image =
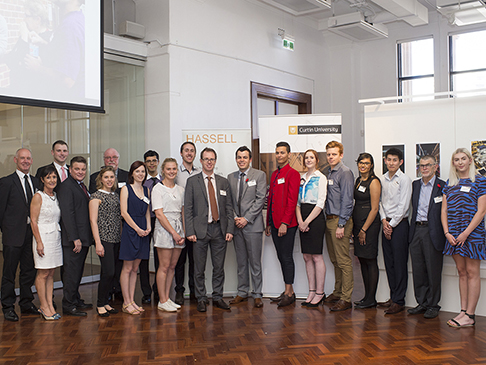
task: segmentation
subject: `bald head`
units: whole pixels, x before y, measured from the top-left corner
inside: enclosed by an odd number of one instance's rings
[[[25,174],[28,174],[33,161],[32,156],[30,150],[29,150],[25,148],[18,149],[14,157],[14,161],[17,167],[17,169]]]
[[[104,165],[107,166],[112,166],[115,170],[115,172],[118,168],[119,158],[119,154],[117,150],[113,148],[108,148],[104,153]]]

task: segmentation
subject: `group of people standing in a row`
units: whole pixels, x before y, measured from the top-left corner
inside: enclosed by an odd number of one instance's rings
[[[273,300],[280,308],[296,302],[293,287],[295,272],[293,253],[295,234],[299,231],[309,285],[309,294],[301,306],[316,307],[323,302],[332,303],[330,311],[343,311],[352,308],[353,270],[348,246],[354,238],[354,253],[359,258],[365,289],[365,296],[354,304],[357,309],[384,306],[386,314],[400,313],[404,308],[408,277],[407,264],[410,249],[417,306],[408,310],[410,314],[423,313],[425,318],[435,318],[439,311],[443,254],[452,255],[458,268],[462,312],[447,323],[454,328],[475,325],[474,315],[480,292],[479,264],[486,257],[484,217],[486,210],[486,179],[476,173],[471,154],[465,149],[457,149],[452,156],[449,181],[445,182],[436,176],[437,162],[433,156],[422,156],[419,165],[422,178],[413,182],[399,169],[403,162],[403,152],[393,148],[385,152],[385,163],[388,170],[380,179],[374,174],[374,159],[369,153],[361,153],[357,160],[359,175],[355,181],[352,171],[342,163],[343,145],[335,140],[326,145],[326,156],[329,167],[324,176],[319,170],[319,154],[313,149],[302,154],[305,173],[301,175],[289,165],[291,151],[288,142],[278,142],[275,153],[278,169],[272,173],[268,187],[265,173],[251,167],[252,153],[247,147],[239,147],[235,154],[238,170],[224,178],[214,173],[217,152],[207,147],[200,154],[201,170],[193,166],[197,148],[191,141],[181,145],[182,166],[173,158],[165,158],[158,172],[159,156],[156,151],[146,151],[143,161],[135,161],[128,172],[118,168],[119,153],[112,148],[105,151],[103,169],[91,175],[89,192],[83,183],[88,163],[82,156],[73,157],[67,167],[68,148],[64,141],[55,141],[52,150],[55,162],[39,169],[36,178],[28,174],[33,161],[30,151],[22,148],[15,154],[16,172],[0,180],[0,223],[3,235],[4,257],[1,299],[5,318],[16,322],[14,284],[17,267],[20,262],[20,305],[22,313],[38,313],[30,287],[35,282],[40,302],[39,312],[48,320],[60,319],[52,299],[54,269],[62,264],[63,298],[63,314],[85,316],[83,309],[93,307],[81,299],[78,291],[89,246],[94,242],[101,264],[97,311],[101,318],[119,312],[108,303],[112,295],[122,290],[123,312],[140,315],[145,309],[134,302],[134,292],[139,269],[144,304],[152,302],[148,268],[151,238],[156,249],[155,264],[157,272],[153,290],[160,311],[175,312],[184,302],[184,264],[188,256],[190,299],[197,301],[197,310],[204,313],[208,304],[205,283],[205,270],[208,247],[211,251],[213,306],[227,310],[231,308],[223,299],[224,270],[227,242],[234,241],[238,268],[238,293],[229,304],[247,301],[250,294],[250,279],[255,308],[262,308],[262,273],[261,264],[263,233],[272,237],[281,267],[286,290]],[[378,274],[377,256],[380,231],[387,276],[390,289],[390,299],[382,304],[376,301]],[[326,269],[323,258],[324,234],[329,256],[335,271],[334,292],[326,298],[324,287]],[[168,295],[175,274],[176,296],[173,302]],[[265,226],[262,211],[266,201],[268,209]]]

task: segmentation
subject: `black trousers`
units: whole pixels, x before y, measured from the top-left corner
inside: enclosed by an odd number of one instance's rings
[[[175,269],[175,281],[176,285],[175,287],[175,291],[184,293],[185,290],[184,285],[185,268],[186,260],[188,257],[189,264],[188,279],[189,289],[191,294],[195,294],[194,277],[194,265],[193,246],[193,242],[186,239],[185,242],[185,246],[182,250]]]
[[[31,288],[35,281],[36,271],[34,264],[33,255],[32,230],[28,225],[24,241],[21,247],[15,247],[7,245],[3,245],[3,272],[1,284],[1,300],[4,313],[14,309],[16,300],[15,287],[15,280],[17,269],[20,263],[20,273],[19,277],[20,287],[20,297],[19,304],[22,309],[29,309],[34,298]]]
[[[66,246],[63,245],[63,273],[62,277],[63,283],[63,297],[62,304],[63,310],[70,311],[78,305],[82,303],[79,292],[79,288],[84,270],[84,266],[89,247],[83,246],[80,252],[78,253],[73,252],[74,243],[70,241],[70,245]]]
[[[296,230],[297,232],[297,227],[288,227],[286,235],[279,237],[278,234],[278,228],[274,227],[273,222],[271,222],[271,231],[272,237],[281,267],[282,272],[285,284],[293,284],[295,275],[295,266],[293,258],[293,252]]]
[[[112,286],[113,281],[115,277],[116,269],[116,261],[118,257],[119,249],[119,243],[113,243],[101,241],[105,251],[104,257],[99,257],[100,261],[101,267],[100,279],[98,287],[98,293],[97,306],[102,307],[109,304],[109,293]]]
[[[403,306],[405,303],[405,298],[408,281],[408,251],[409,245],[408,238],[409,224],[407,219],[403,219],[393,230],[391,240],[387,240],[384,234],[382,234],[382,246],[386,272],[390,290],[390,297],[393,302]]]
[[[158,293],[156,279],[156,274],[153,286],[150,285],[149,259],[145,260],[141,260],[139,267],[141,289],[144,296],[150,297],[153,290],[154,294]],[[155,269],[157,273],[159,265],[158,255],[155,247],[153,247],[153,252]],[[152,230],[150,234],[150,242],[152,239],[153,233],[155,225],[156,217],[151,217]]]

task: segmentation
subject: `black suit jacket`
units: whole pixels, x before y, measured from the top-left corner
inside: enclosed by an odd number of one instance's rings
[[[441,221],[442,190],[445,185],[444,181],[436,177],[429,204],[427,222],[428,220],[429,235],[436,250],[441,251],[444,249],[445,242],[445,238]],[[412,188],[412,215],[409,233],[409,242],[411,242],[415,231],[418,206],[421,186],[422,186],[421,179],[413,181]],[[436,203],[435,198],[440,198],[440,202]]]
[[[69,246],[73,245],[73,241],[77,239],[81,240],[83,246],[90,246],[93,242],[92,234],[89,217],[89,199],[77,181],[70,175],[59,187],[58,198],[61,210],[61,224],[62,244],[65,246]]]
[[[43,169],[48,166],[52,166],[55,168],[55,172],[57,176],[57,184],[55,190],[57,192],[59,187],[61,183],[61,179],[57,170],[53,162],[51,164],[45,165],[38,168],[35,177],[38,178],[40,182],[40,180],[42,172]],[[68,177],[70,176],[69,167],[70,166],[66,164],[67,169],[67,173]]]
[[[7,246],[20,247],[23,245],[27,228],[27,218],[30,214],[30,204],[27,204],[26,197],[19,177],[16,172],[0,179],[0,228],[2,231],[2,243]],[[33,186],[33,195],[39,186],[39,180],[30,174],[30,176]]]
[[[117,178],[118,182],[118,184],[123,183],[128,183],[128,171],[118,168]],[[98,171],[90,175],[89,191],[90,193],[91,194],[97,191],[96,186],[96,179],[100,171]],[[117,194],[120,194],[121,187],[119,185],[116,190]]]

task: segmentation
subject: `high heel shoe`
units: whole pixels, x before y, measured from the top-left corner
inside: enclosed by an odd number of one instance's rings
[[[48,321],[55,320],[59,319],[61,317],[56,317],[56,315],[57,313],[51,316],[47,316],[43,311],[43,310],[39,308],[39,311],[42,316],[44,319],[44,320]]]
[[[308,309],[309,308],[313,308],[317,307],[322,304],[326,297],[325,293],[316,293],[316,296],[322,296],[322,298],[316,303],[311,303],[311,302],[307,304]]]
[[[312,300],[311,301],[307,302],[309,301],[305,301],[301,303],[302,308],[303,307],[307,307],[310,303]],[[309,292],[316,292],[316,290],[310,289],[309,288]]]
[[[105,312],[104,313],[100,313],[99,308],[96,308],[97,312],[99,316],[105,318],[110,316],[110,314],[105,308]]]
[[[116,309],[112,307],[109,308],[111,309],[106,308],[106,305],[105,308],[106,309],[108,313],[112,314],[116,314],[120,312]]]

